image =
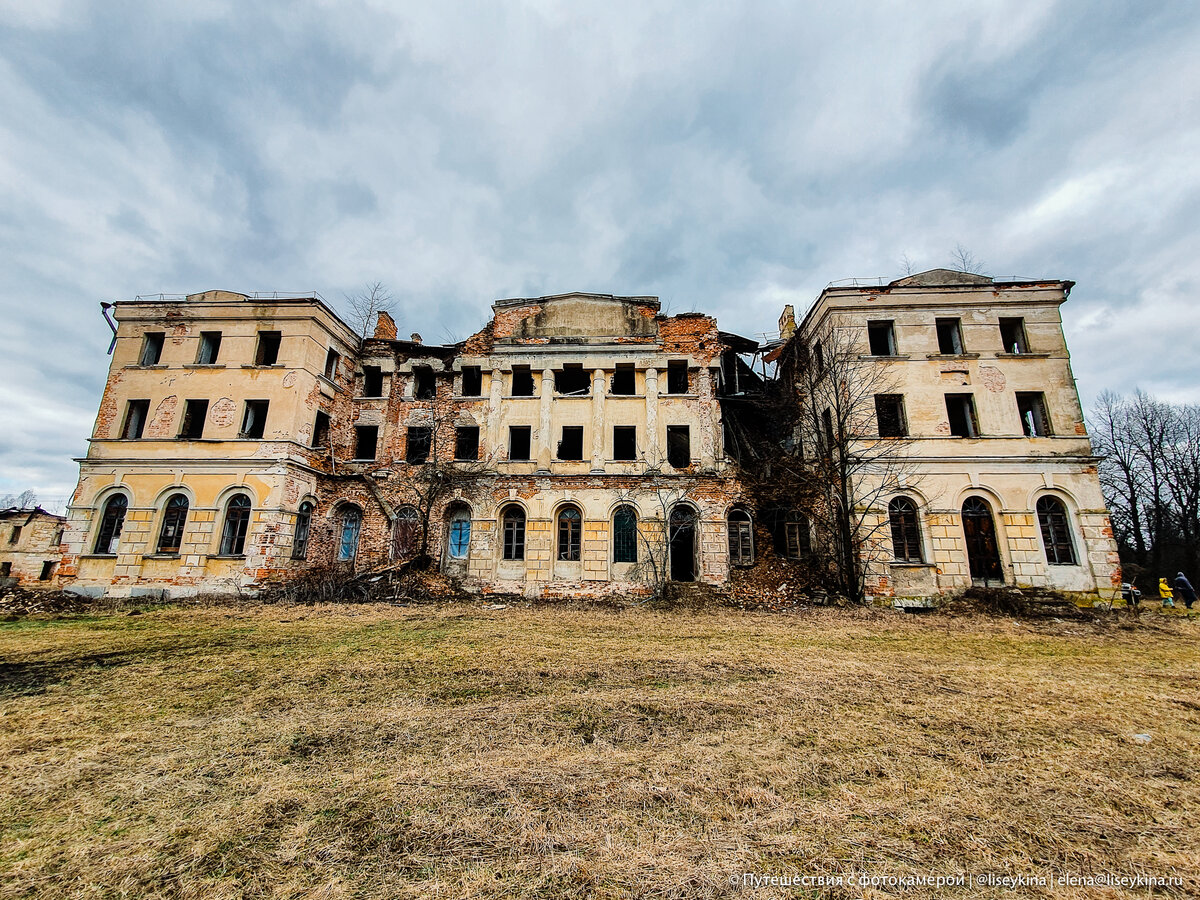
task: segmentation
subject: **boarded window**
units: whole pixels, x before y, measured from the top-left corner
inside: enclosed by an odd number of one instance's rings
[[[581,365],[567,365],[554,373],[554,379],[556,394],[581,396],[590,394],[591,378],[589,373],[583,369]]]
[[[504,560],[523,560],[525,553],[525,512],[518,506],[508,506],[502,514],[502,536],[503,544],[502,551]]]
[[[558,517],[558,551],[557,558],[561,561],[576,562],[580,560],[581,552],[582,517],[579,509],[571,505],[561,510]]]
[[[637,513],[631,505],[623,505],[618,507],[613,516],[613,561],[617,563],[637,563]]]
[[[868,336],[871,355],[880,356],[891,356],[896,354],[895,334],[893,321],[868,321]]]
[[[409,426],[406,432],[406,463],[417,465],[427,462],[430,454],[432,433],[431,426]]]
[[[251,501],[245,494],[236,494],[228,501],[222,533],[220,549],[220,554],[227,556],[239,556],[244,554],[244,550],[251,510]]]
[[[180,551],[183,533],[189,508],[189,502],[186,496],[182,494],[174,494],[168,499],[164,512],[157,549],[157,553],[176,554]]]
[[[258,366],[272,366],[277,365],[281,340],[281,331],[259,331],[255,362]]]
[[[512,373],[512,396],[517,397],[529,397],[534,396],[534,383],[532,373],[529,366],[513,366]]]
[[[185,407],[179,435],[180,439],[201,439],[208,407],[208,399],[190,399],[185,401]]]
[[[690,426],[667,426],[667,447],[668,463],[675,468],[685,468],[691,465]]]
[[[893,545],[894,559],[904,562],[921,563],[923,559],[916,506],[910,498],[898,497],[889,502],[889,520]]]
[[[1065,506],[1061,500],[1052,496],[1042,496],[1037,502],[1036,507],[1048,563],[1054,565],[1077,565],[1077,560]]]
[[[961,355],[964,351],[960,322],[959,318],[937,318],[936,323],[936,328],[940,353],[948,355]]]
[[[367,460],[376,459],[379,427],[372,425],[355,426],[356,443],[354,459]]]
[[[242,437],[260,439],[264,436],[265,426],[269,404],[268,400],[246,400],[240,435]]]
[[[736,509],[729,512],[727,520],[729,557],[731,566],[751,566],[754,562],[753,533],[751,517],[745,510]]]
[[[574,461],[583,460],[583,426],[564,426],[562,430],[562,435],[557,447],[557,458],[561,460]]]
[[[125,439],[138,439],[142,437],[146,421],[148,417],[149,399],[129,400],[121,435]]]
[[[165,332],[146,332],[144,336],[142,351],[139,362],[143,366],[151,366],[159,364],[165,340]]]
[[[945,399],[950,429],[952,435],[960,437],[977,437],[979,433],[973,398],[972,394],[946,394]]]
[[[667,372],[667,394],[688,394],[688,370],[686,361],[673,361],[668,361]]]
[[[1003,353],[1022,354],[1029,353],[1024,323],[1024,319],[1019,317],[1007,318],[1001,317],[999,321]]]
[[[331,380],[336,378],[340,358],[340,354],[333,348],[328,348],[324,369],[324,377]]]
[[[414,385],[414,397],[417,399],[432,399],[435,394],[435,380],[433,371],[430,367],[415,367],[413,371]]]
[[[903,396],[898,394],[878,394],[874,396],[878,427],[879,437],[906,437],[908,432]]]
[[[482,394],[482,379],[481,368],[477,366],[463,366],[461,380],[462,388],[462,396],[477,397]]]
[[[1035,437],[1049,436],[1052,434],[1043,393],[1038,392],[1018,392],[1016,396],[1019,413],[1021,419],[1023,432],[1026,436]]]
[[[221,332],[202,332],[200,338],[200,346],[196,364],[203,365],[212,365],[217,363],[220,351],[222,336]]]
[[[477,460],[479,452],[479,426],[457,426],[455,437],[455,460]]]
[[[616,395],[634,395],[636,390],[635,383],[635,371],[633,363],[619,363],[616,367],[611,380],[611,394]]]
[[[377,398],[383,396],[383,375],[381,367],[377,366],[364,366],[363,387],[363,396],[367,398]]]
[[[296,523],[291,557],[300,560],[306,559],[308,550],[309,538],[314,507],[311,502],[306,501],[299,506]]]
[[[328,446],[330,438],[330,418],[328,414],[323,411],[318,411],[315,416],[311,446],[315,448]]]
[[[511,426],[509,430],[509,460],[526,461],[530,459],[531,437],[531,426]]]
[[[637,455],[636,444],[636,426],[613,426],[613,459],[620,461],[630,461],[635,460]]]
[[[108,555],[116,553],[125,517],[128,507],[128,498],[122,494],[116,494],[109,498],[104,506],[94,548],[96,554]]]

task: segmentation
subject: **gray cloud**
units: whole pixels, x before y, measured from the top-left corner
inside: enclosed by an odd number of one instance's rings
[[[367,281],[384,280],[404,307],[402,327],[433,340],[466,335],[483,323],[493,298],[581,290],[658,294],[675,308],[713,311],[727,330],[770,332],[784,302],[804,308],[829,280],[852,276],[897,277],[903,253],[920,269],[945,264],[956,242],[969,246],[995,273],[1070,278],[1079,282],[1063,314],[1084,401],[1105,389],[1144,388],[1174,399],[1199,401],[1196,229],[1200,201],[1199,12],[1176,3],[978,3],[698,6],[667,2],[455,6],[373,4],[47,3],[0,6],[0,297],[7,325],[0,334],[6,376],[0,391],[0,491],[34,486],[48,497],[69,493],[103,387],[108,336],[96,302],[158,291],[316,289],[335,303]]]

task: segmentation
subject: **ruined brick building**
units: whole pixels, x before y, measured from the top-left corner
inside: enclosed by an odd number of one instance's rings
[[[57,571],[65,522],[64,518],[36,506],[31,508],[14,507],[0,510],[0,587],[16,584],[38,586],[52,583]]]
[[[720,330],[713,318],[701,314],[663,315],[656,298],[579,293],[497,301],[487,326],[461,343],[440,347],[398,338],[391,318],[381,314],[373,335],[363,341],[317,297],[267,297],[212,291],[180,298],[117,302],[113,361],[63,538],[59,583],[86,594],[188,593],[250,585],[318,564],[343,564],[362,571],[424,554],[469,589],[551,596],[645,593],[667,580],[723,584],[769,557],[801,562],[821,536],[803,514],[791,510],[767,523],[747,491],[728,435],[726,409],[763,385],[747,362],[758,343]],[[831,310],[853,317],[865,347],[888,319],[892,343],[878,361],[904,372],[905,419],[927,480],[879,500],[882,517],[903,497],[915,507],[901,530],[895,558],[874,567],[870,591],[881,595],[937,593],[969,582],[978,554],[961,544],[963,491],[988,503],[1000,562],[984,574],[1014,582],[1043,582],[1086,592],[1109,587],[1111,542],[1057,317],[1064,288],[950,283],[936,277],[868,292],[826,290],[787,347],[821,334]],[[1019,402],[1039,385],[1058,437],[1023,436],[1024,406],[1003,420],[1001,396]],[[952,380],[955,395],[976,391],[980,433],[953,440],[954,411],[935,409]],[[937,350],[941,318],[952,313],[961,321],[958,353]],[[1050,535],[1035,524],[1045,497],[1059,499]],[[1023,317],[1025,330],[1010,353],[1005,321]],[[996,331],[995,347],[983,350],[985,329]]]

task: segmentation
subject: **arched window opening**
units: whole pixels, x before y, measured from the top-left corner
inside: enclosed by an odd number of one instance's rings
[[[685,505],[677,505],[672,509],[668,524],[668,542],[670,562],[670,575],[672,581],[694,581],[696,577],[696,529],[697,517],[696,512],[692,507]]]
[[[314,508],[312,502],[306,501],[301,504],[298,512],[293,543],[292,558],[299,560],[306,559],[307,555],[312,516]]]
[[[581,551],[581,527],[582,519],[580,509],[569,505],[561,510],[558,517],[558,559],[562,561],[575,562],[580,561]]]
[[[469,553],[471,529],[470,513],[467,509],[460,507],[452,512],[449,523],[448,536],[448,553],[451,559],[466,559]]]
[[[637,513],[631,505],[622,505],[617,508],[613,516],[613,558],[615,563],[636,563],[638,558],[637,551],[637,534],[638,520]]]
[[[351,505],[343,512],[341,534],[339,543],[338,556],[338,561],[351,561],[355,559],[358,549],[362,518],[361,510]]]
[[[103,509],[94,553],[107,555],[116,553],[128,506],[128,498],[123,494],[116,494],[109,498]]]
[[[731,566],[753,566],[754,560],[753,527],[751,517],[746,510],[738,508],[730,511],[727,518],[729,557]]]
[[[227,503],[225,519],[222,535],[220,554],[227,556],[239,556],[244,554],[244,549],[250,516],[251,502],[245,494],[235,494]]]
[[[921,545],[917,509],[913,501],[906,497],[897,497],[889,503],[889,518],[895,559],[902,562],[919,563],[923,562],[923,554]]]
[[[967,549],[969,568],[973,581],[985,584],[992,582],[1003,582],[1003,572],[991,508],[982,497],[972,496],[965,500],[962,509],[962,519]]]
[[[1059,498],[1047,495],[1038,499],[1036,506],[1038,518],[1043,538],[1048,563],[1052,565],[1077,565],[1077,559],[1069,525],[1066,507]]]
[[[502,514],[503,544],[503,560],[523,560],[525,555],[525,533],[526,517],[524,512],[519,506],[508,506]]]
[[[164,512],[157,549],[158,554],[178,554],[189,508],[189,501],[183,493],[176,493],[168,499]]]
[[[420,532],[420,517],[417,509],[411,506],[405,506],[399,510],[393,524],[393,558],[404,558],[412,555],[417,551]]]

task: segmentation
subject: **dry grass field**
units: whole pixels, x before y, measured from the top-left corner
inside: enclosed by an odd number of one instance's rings
[[[742,874],[831,876],[1145,874],[1186,880],[1152,896],[1200,896],[1200,623],[1173,621],[1132,628],[858,611],[779,614],[450,605],[438,607],[163,608],[142,613],[19,619],[0,624],[0,898],[39,897],[959,897],[1146,897],[1148,890],[1061,886],[815,887],[749,886]]]

